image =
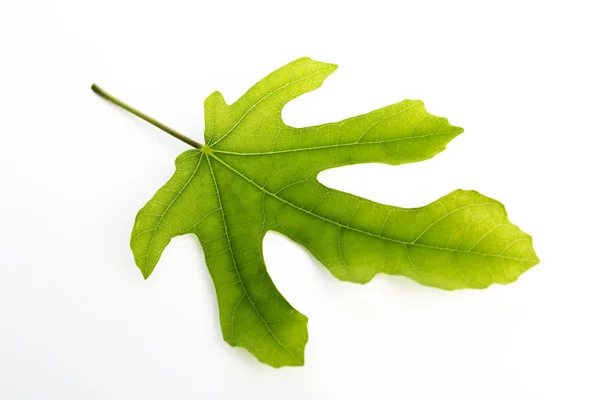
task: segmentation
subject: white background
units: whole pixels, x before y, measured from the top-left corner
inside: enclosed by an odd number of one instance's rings
[[[301,1],[39,1],[2,1],[0,15],[0,399],[336,399],[598,399],[599,348],[598,166],[600,120],[597,1],[434,2],[430,1],[351,2]],[[408,98],[424,100],[428,110],[466,129],[442,154],[427,162],[395,167],[374,164],[348,167],[324,173],[319,178],[329,186],[398,206],[422,206],[457,188],[474,189],[505,202],[511,221],[532,235],[541,263],[512,284],[479,291],[448,292],[424,287],[401,277],[379,276],[365,286],[337,281],[302,248],[281,235],[269,233],[264,244],[267,266],[280,290],[295,307],[310,318],[305,367],[276,369],[260,364],[244,350],[229,347],[221,338],[215,295],[199,244],[191,236],[174,239],[148,282],[143,280],[127,247],[135,213],[173,173],[173,160],[187,146],[102,100],[88,90],[92,81],[174,128],[202,141],[204,97],[219,89],[230,103],[266,74],[301,55],[339,64],[339,70],[319,89],[293,102],[283,111],[286,122],[298,127],[343,119]]]

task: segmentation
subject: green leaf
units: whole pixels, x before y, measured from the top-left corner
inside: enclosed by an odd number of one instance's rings
[[[192,233],[200,239],[217,293],[223,337],[230,345],[244,347],[261,361],[275,367],[303,364],[307,333],[307,318],[290,305],[277,289],[266,270],[262,249],[263,238],[268,230],[280,232],[306,248],[338,279],[365,284],[378,273],[404,275],[424,285],[445,289],[484,288],[494,283],[508,284],[538,262],[530,237],[510,222],[502,204],[477,192],[457,190],[424,207],[408,209],[385,205],[325,187],[316,179],[320,171],[349,164],[376,162],[396,165],[428,159],[445,149],[446,144],[463,131],[442,118],[429,114],[420,101],[407,100],[340,122],[295,129],[282,122],[281,111],[285,104],[302,94],[315,89],[336,69],[335,65],[301,58],[268,75],[233,104],[227,105],[219,91],[210,95],[205,101],[206,145],[183,153],[177,158],[175,174],[140,211],[135,221],[131,243],[136,262],[146,279],[151,274],[167,244],[175,236]]]

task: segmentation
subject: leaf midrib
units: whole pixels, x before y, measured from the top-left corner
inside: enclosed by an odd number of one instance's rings
[[[212,152],[231,155],[246,156],[250,156],[273,155],[277,154],[298,152],[302,151],[319,150],[331,148],[335,148],[348,146],[369,145],[373,145],[384,144],[408,140],[420,139],[429,137],[449,135],[459,134],[463,132],[461,128],[456,130],[440,133],[417,136],[413,136],[388,140],[364,142],[357,142],[334,144],[321,146],[300,148],[262,152],[239,152],[229,151],[211,148]]]
[[[216,141],[209,145],[216,146],[220,142],[230,135],[235,129],[245,118],[253,109],[264,101],[271,96],[293,84],[297,83],[304,80],[309,79],[313,76],[323,72],[327,70],[328,68],[323,68],[323,69],[298,79],[291,81],[272,91],[267,94],[261,98],[249,108],[227,132],[220,138]],[[330,68],[334,68],[336,67],[328,66]],[[253,90],[251,88],[249,91]]]
[[[219,162],[224,166],[245,180],[249,183],[265,193],[282,202],[307,214],[343,228],[357,232],[365,235],[379,238],[385,240],[409,246],[419,247],[455,253],[463,253],[488,257],[494,257],[504,259],[514,260],[522,262],[536,262],[533,260],[523,258],[484,253],[451,248],[447,248],[400,240],[377,234],[357,228],[345,225],[326,217],[305,209],[295,204],[288,200],[281,197],[276,194],[269,191],[262,187],[215,155],[215,154],[209,155]],[[484,205],[487,203],[479,203],[471,205],[474,206]]]
[[[151,238],[149,241],[144,263],[144,267],[142,271],[143,276],[148,276],[148,262],[151,248],[156,236],[157,231],[169,210],[178,199],[189,186],[190,183],[196,175],[198,171],[200,165],[204,154],[201,154],[198,162],[194,171],[190,175],[188,179],[179,191],[177,191],[175,195],[165,209],[160,215],[159,221],[157,223],[153,230],[152,228],[153,233]]]
[[[247,298],[256,314],[257,314],[271,335],[283,349],[287,352],[300,364],[302,363],[280,340],[272,330],[270,326],[261,313],[256,307],[249,294],[245,284],[241,276],[239,268],[236,261],[228,231],[228,227],[225,218],[224,209],[220,194],[220,191],[215,174],[210,161],[210,157],[206,157],[209,168],[212,177],[216,192],[223,223],[223,227],[225,231],[225,235],[227,239],[228,247],[240,285],[241,285],[244,292],[243,296],[239,301],[232,314],[232,331],[234,326],[235,313],[239,304],[243,301],[244,297]]]

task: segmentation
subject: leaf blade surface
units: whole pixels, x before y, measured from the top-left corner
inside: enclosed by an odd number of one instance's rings
[[[205,102],[206,146],[199,150],[189,150],[177,158],[175,175],[137,215],[130,243],[137,263],[145,278],[149,276],[172,237],[189,233],[195,234],[202,245],[218,297],[223,337],[229,344],[246,348],[261,361],[276,367],[304,364],[304,348],[308,339],[307,318],[288,303],[275,286],[267,272],[262,251],[262,242],[267,230],[278,231],[305,247],[337,278],[365,284],[378,273],[404,275],[425,285],[446,289],[484,288],[494,283],[510,283],[539,261],[533,249],[531,237],[509,222],[503,204],[474,191],[457,190],[424,207],[408,209],[381,204],[327,187],[317,181],[318,173],[329,168],[358,163],[379,162],[394,165],[425,160],[444,150],[447,143],[463,131],[446,120],[429,114],[420,101],[407,100],[355,117],[333,123],[303,128],[289,127],[282,121],[281,112],[286,103],[302,94],[319,87],[337,66],[302,58],[283,67],[264,78],[232,105],[227,105],[219,91],[210,95]]]

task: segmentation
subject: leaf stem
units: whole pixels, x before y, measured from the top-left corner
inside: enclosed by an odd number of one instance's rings
[[[106,100],[127,111],[162,130],[172,136],[182,141],[191,146],[199,149],[203,147],[202,144],[188,137],[165,125],[151,117],[114,97],[95,84],[92,84],[91,89],[98,95]]]

